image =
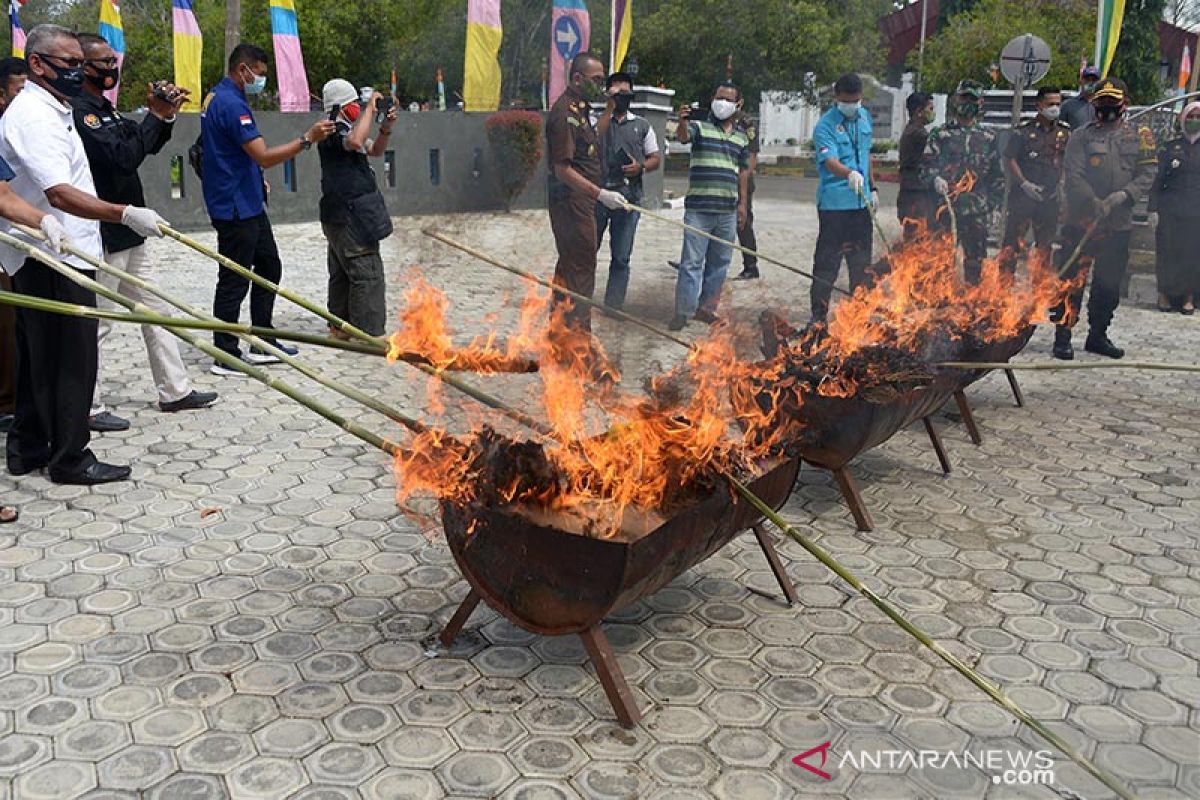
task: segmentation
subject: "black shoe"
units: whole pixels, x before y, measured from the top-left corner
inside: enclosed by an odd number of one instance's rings
[[[0,433],[6,433],[10,431],[15,420],[15,414],[9,413],[0,414]]]
[[[172,413],[186,410],[201,409],[210,406],[217,400],[218,396],[217,392],[203,392],[192,390],[189,394],[178,400],[159,404],[160,411],[167,413]]]
[[[671,331],[681,331],[687,326],[687,318],[681,315],[677,315],[669,322],[668,329]]]
[[[1056,327],[1055,339],[1052,352],[1054,358],[1062,360],[1074,360],[1074,350],[1071,341],[1071,329],[1063,326]]]
[[[1120,359],[1124,357],[1125,351],[1113,344],[1106,334],[1094,331],[1089,333],[1085,343],[1085,349],[1086,351],[1114,359]]]
[[[711,325],[720,322],[720,318],[714,313],[706,309],[701,308],[697,310],[694,316],[694,319]]]
[[[93,432],[116,432],[128,430],[131,426],[129,421],[122,418],[118,417],[110,412],[105,411],[89,417],[88,422],[89,430]]]
[[[668,260],[669,267],[678,272],[680,268],[680,261]]]
[[[761,276],[757,269],[752,270],[750,269],[743,269],[741,273],[734,277],[733,280],[740,281],[759,279]]]
[[[128,480],[131,475],[131,468],[127,466],[119,466],[96,461],[81,471],[66,473],[51,473],[49,477],[51,481],[58,484],[81,485],[94,485]]]
[[[7,461],[7,471],[13,476],[17,477],[27,475],[41,470],[47,466],[49,460],[43,461],[21,461],[10,458]]]

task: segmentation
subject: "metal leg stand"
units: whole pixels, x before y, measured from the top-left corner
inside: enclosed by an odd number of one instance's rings
[[[597,625],[579,634],[583,644],[596,671],[603,688],[620,723],[626,728],[633,727],[641,718],[641,714],[627,685],[614,652],[601,627]]]
[[[833,474],[838,483],[840,488],[856,522],[859,531],[872,531],[874,527],[873,522],[866,508],[853,476],[844,467],[833,470]]]
[[[954,393],[954,398],[967,430],[972,443],[979,446],[982,442],[979,430],[974,419],[973,414],[964,392],[960,390]]]
[[[921,418],[925,428],[939,461],[944,474],[951,474],[951,465],[946,452],[942,441],[929,416]]]
[[[1004,371],[1014,397],[1017,406],[1023,408],[1025,404],[1023,393],[1016,377],[1015,371],[1011,369],[1006,369]]]
[[[753,532],[789,605],[797,603],[798,599],[792,582],[788,576],[777,552],[768,534],[761,523],[752,527]]]
[[[450,647],[458,634],[482,599],[480,595],[472,588],[460,605],[451,619],[441,633],[439,639],[443,646]]]

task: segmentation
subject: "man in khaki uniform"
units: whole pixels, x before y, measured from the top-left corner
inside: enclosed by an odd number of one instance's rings
[[[1061,265],[1074,252],[1089,230],[1093,231],[1076,263],[1069,269],[1068,276],[1091,270],[1092,284],[1088,302],[1089,333],[1084,347],[1087,351],[1119,360],[1125,353],[1108,339],[1108,329],[1120,299],[1120,288],[1128,265],[1133,206],[1150,191],[1157,169],[1156,143],[1149,127],[1135,127],[1122,119],[1129,99],[1124,81],[1108,77],[1097,84],[1092,100],[1097,119],[1071,135],[1064,159],[1067,217],[1062,234]],[[1074,358],[1070,332],[1077,318],[1084,291],[1082,284],[1068,299],[1065,308],[1056,309],[1051,318],[1058,323],[1053,354],[1064,361]]]

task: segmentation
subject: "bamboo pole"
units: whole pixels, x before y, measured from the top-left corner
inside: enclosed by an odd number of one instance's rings
[[[264,370],[249,364],[182,330],[168,329],[176,337],[195,347],[226,366],[243,373],[294,400],[359,439],[393,456],[402,452],[397,445],[333,411],[318,401],[283,381],[272,377]],[[35,246],[7,233],[0,232],[0,241],[26,253],[30,257],[80,286],[140,314],[152,313],[147,307],[113,291],[71,267],[51,257]]]
[[[1105,361],[1103,362],[944,362],[931,365],[938,368],[973,369],[1007,369],[1036,371],[1043,370],[1074,370],[1119,369],[1189,372],[1200,372],[1200,364],[1170,363],[1130,361]]]
[[[1125,800],[1135,800],[1134,795],[1113,777],[1099,767],[1013,701],[1001,689],[990,682],[935,641],[887,601],[880,597],[830,554],[797,530],[733,476],[725,475],[732,487],[760,513],[870,602],[907,633],[980,689],[1003,708]]]
[[[612,309],[588,296],[557,285],[528,271],[507,264],[465,244],[451,238],[430,227],[421,230],[423,234],[450,247],[461,251],[481,261],[511,273],[536,284],[545,287],[579,302],[635,325],[690,350],[694,348],[694,344],[663,329],[621,310]]]
[[[159,225],[166,236],[214,260],[220,265],[292,302],[296,305],[322,318],[332,326],[355,338],[365,342],[386,345],[387,339],[371,335],[300,295],[284,288],[164,224]],[[448,375],[442,370],[423,364],[410,364],[415,368],[436,379],[446,383],[462,393],[501,413],[528,428],[542,432],[549,432],[551,428],[524,413],[512,408],[453,375]]]
[[[333,391],[359,403],[416,433],[424,432],[427,426],[354,387],[330,377],[284,351],[269,340],[248,334],[237,334],[239,339],[260,350],[269,353],[307,377]],[[152,294],[172,306],[200,320],[219,322],[215,317],[174,297],[148,281],[109,264],[103,260],[68,244],[65,251],[102,271]],[[114,302],[136,311],[154,313],[149,308],[129,300],[122,295],[98,283],[105,291],[97,293]],[[19,225],[15,226],[31,237],[41,235],[32,229]]]
[[[892,249],[890,243],[878,218],[877,208],[866,195],[860,186],[857,192],[864,202],[877,233],[884,248],[886,256],[890,262],[892,255]]]
[[[679,220],[659,214],[632,203],[627,203],[627,208],[650,218],[673,225],[746,254],[754,256],[763,261],[773,264],[793,273],[806,278],[811,282],[827,284],[835,291],[849,297],[852,293],[837,286],[835,282],[816,276],[809,272],[771,257],[732,241],[726,240],[708,232]]]

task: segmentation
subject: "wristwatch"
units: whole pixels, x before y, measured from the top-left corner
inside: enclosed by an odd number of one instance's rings
[[[310,150],[313,144],[313,142],[308,138],[307,133],[300,137],[302,144],[302,149],[306,151]]]

